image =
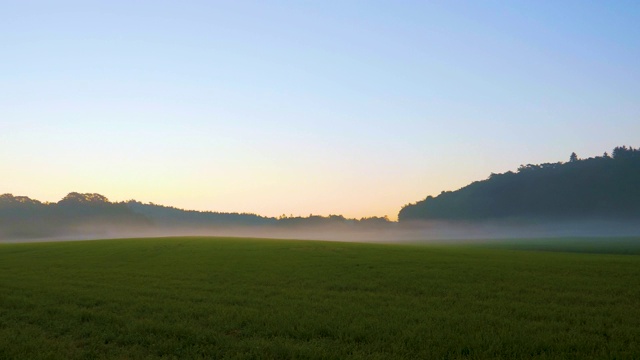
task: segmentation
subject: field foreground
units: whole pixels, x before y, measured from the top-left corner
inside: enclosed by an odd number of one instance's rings
[[[162,238],[28,244],[0,244],[0,359],[43,359],[150,358],[287,359],[291,358],[352,359],[529,359],[640,358],[640,255],[627,255],[556,252],[463,245],[384,245],[305,241],[205,238]]]

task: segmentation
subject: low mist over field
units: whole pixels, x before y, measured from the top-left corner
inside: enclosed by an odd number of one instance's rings
[[[70,193],[57,203],[45,203],[24,196],[0,195],[0,239],[5,241],[162,236],[228,236],[386,242],[431,241],[587,236],[599,237],[640,235],[640,150],[622,146],[613,149],[612,154],[583,159],[572,153],[569,161],[536,165],[522,165],[517,171],[490,175],[488,179],[474,182],[456,191],[444,191],[437,197],[430,196],[415,203],[406,205],[399,211],[398,221],[391,221],[386,216],[352,219],[339,215],[321,216],[317,215],[268,217],[255,214],[184,210],[173,207],[135,201],[111,202],[104,195],[89,193]]]
[[[631,220],[597,219],[570,220],[520,219],[513,218],[496,220],[462,221],[433,220],[393,222],[382,219],[376,221],[347,219],[340,217],[333,218],[319,217],[297,218],[295,222],[290,219],[276,219],[266,224],[245,225],[223,224],[213,225],[200,222],[189,222],[185,220],[181,222],[167,223],[147,219],[141,224],[131,224],[92,219],[74,221],[70,226],[57,228],[54,233],[46,234],[42,228],[36,232],[37,224],[32,231],[18,234],[5,234],[0,238],[2,242],[53,241],[117,238],[184,236],[221,236],[267,238],[323,240],[361,242],[388,242],[392,243],[411,242],[476,242],[506,239],[570,237],[601,237],[640,236],[640,222]]]
[[[640,236],[640,224],[636,221],[593,220],[557,222],[523,222],[515,221],[490,221],[479,223],[470,223],[435,221],[431,222],[417,222],[409,224],[399,224],[395,223],[384,226],[350,226],[334,225],[289,227],[277,226],[233,227],[179,227],[157,227],[142,229],[113,226],[106,228],[101,225],[87,224],[80,226],[68,233],[39,237],[1,237],[0,242],[18,242],[82,240],[120,238],[187,236],[214,236],[264,238],[322,240],[360,242],[400,243],[409,242],[434,242],[443,243],[466,242],[479,242],[506,239],[553,238],[562,237],[617,237]]]

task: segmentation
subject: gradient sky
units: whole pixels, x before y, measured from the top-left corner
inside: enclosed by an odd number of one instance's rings
[[[640,2],[636,1],[66,1],[1,1],[0,9],[0,193],[25,195],[44,201],[57,201],[71,191],[101,193],[113,201],[132,199],[192,209],[280,215],[343,214],[349,217],[384,216],[395,218],[402,205],[488,177],[489,173],[516,170],[519,164],[566,161],[573,150],[582,158],[600,155],[618,145],[640,146]]]

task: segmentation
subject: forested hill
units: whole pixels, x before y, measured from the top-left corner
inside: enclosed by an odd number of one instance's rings
[[[521,165],[517,172],[509,172],[501,174],[493,174],[486,180],[475,182],[456,191],[443,192],[435,197],[429,196],[422,201],[404,206],[399,213],[399,221],[422,220],[476,220],[515,217],[513,218],[564,219],[591,218],[597,217],[615,219],[640,218],[640,150],[623,146],[614,148],[611,157],[606,153],[602,156],[580,160],[575,153],[571,154],[569,162],[548,163],[537,165]]]

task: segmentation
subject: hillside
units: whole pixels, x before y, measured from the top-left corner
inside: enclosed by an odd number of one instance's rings
[[[424,220],[476,220],[504,218],[572,219],[587,218],[625,219],[640,217],[640,150],[623,146],[614,149],[610,157],[606,152],[603,156],[579,160],[574,152],[568,162],[548,163],[536,165],[522,165],[517,171],[491,175],[488,179],[475,182],[456,191],[446,191],[435,197],[429,196],[422,201],[404,206],[399,213],[399,221]]]

